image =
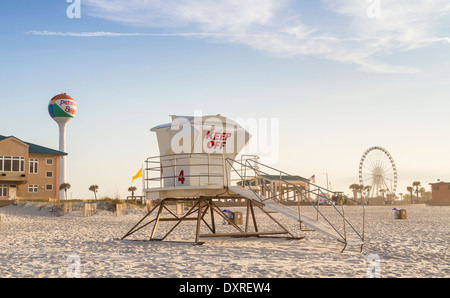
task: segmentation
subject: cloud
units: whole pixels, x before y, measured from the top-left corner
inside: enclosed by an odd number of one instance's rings
[[[450,16],[450,5],[448,0],[355,0],[351,1],[345,0],[324,0],[328,9],[338,14],[346,17],[352,20],[351,27],[355,34],[359,36],[367,36],[386,41],[381,46],[402,48],[400,47],[404,46],[409,49],[410,44],[418,45],[435,33],[439,26],[446,17]],[[370,18],[370,8],[376,1],[379,6],[378,15],[372,15]]]
[[[226,43],[244,44],[255,49],[285,57],[306,56],[316,56],[339,62],[357,64],[362,71],[388,73],[414,73],[419,70],[411,66],[392,65],[381,61],[390,55],[429,46],[437,42],[450,43],[450,37],[438,35],[450,13],[450,5],[447,0],[322,0],[313,4],[319,7],[319,12],[343,26],[331,28],[327,26],[328,22],[309,24],[303,17],[307,6],[300,1],[288,0],[126,0],[83,0],[84,12],[91,16],[134,27],[158,29],[161,33],[132,33],[90,32],[76,33],[66,32],[30,31],[28,34],[81,37],[170,36],[210,38]]]
[[[188,33],[128,33],[106,32],[63,32],[41,31],[34,30],[32,31],[24,32],[29,35],[48,36],[76,37],[114,37],[141,36],[168,37],[172,36],[185,37],[223,37],[227,36],[223,34],[203,33],[196,32]]]
[[[449,42],[450,37],[436,37],[441,29],[445,27],[445,22],[450,15],[450,3],[446,0],[356,0],[352,1],[344,0],[324,0],[325,7],[331,11],[350,20],[349,30],[355,36],[362,40],[351,47],[349,43],[344,44],[347,53],[351,53],[357,46],[366,57],[361,59],[355,59],[355,63],[359,64],[364,71],[387,72],[414,73],[418,70],[410,66],[394,66],[375,61],[396,53],[400,53],[426,47],[439,42]],[[373,5],[377,5],[376,14],[371,10]]]
[[[195,25],[206,31],[231,30],[229,31],[240,30],[250,25],[263,24],[269,21],[274,11],[278,8],[283,6],[286,0],[247,0],[245,1],[235,0],[129,0],[125,1],[121,0],[84,0],[83,5],[87,6],[89,15],[113,21],[136,26],[167,28],[171,28],[184,27],[190,25]]]

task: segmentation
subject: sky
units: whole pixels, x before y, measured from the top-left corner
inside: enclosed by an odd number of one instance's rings
[[[398,192],[407,193],[406,187],[419,180],[429,191],[429,182],[450,181],[450,100],[450,3],[446,0],[218,0],[214,1],[200,0],[5,0],[0,2],[0,135],[13,135],[25,141],[58,149],[58,126],[48,115],[47,104],[54,95],[65,92],[77,101],[78,112],[67,128],[67,182],[71,183],[70,199],[93,198],[88,186],[98,184],[98,197],[125,197],[129,186],[141,187],[141,181],[130,182],[147,157],[159,155],[156,137],[150,128],[171,121],[169,115],[218,114],[234,119],[257,120],[256,135],[268,134],[266,127],[276,124],[277,129],[266,143],[255,139],[254,153],[267,157],[270,165],[286,172],[308,178],[314,174],[318,185],[325,186],[327,177],[332,190],[350,194],[349,184],[358,183],[358,167],[363,154],[369,147],[382,146],[393,156],[398,172]]]

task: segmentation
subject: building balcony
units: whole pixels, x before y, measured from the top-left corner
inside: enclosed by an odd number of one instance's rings
[[[26,174],[22,172],[0,172],[0,184],[5,183],[15,183],[17,184],[26,183],[28,179]]]

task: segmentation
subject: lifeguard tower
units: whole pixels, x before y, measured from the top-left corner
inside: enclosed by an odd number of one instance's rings
[[[195,238],[192,242],[196,244],[204,243],[199,240],[209,237],[286,237],[292,239],[302,239],[289,230],[273,212],[282,214],[298,222],[300,230],[304,231],[314,230],[320,232],[340,241],[345,244],[344,249],[349,244],[363,245],[364,235],[364,207],[362,211],[362,229],[356,229],[344,215],[343,206],[338,202],[330,202],[328,207],[336,211],[339,216],[340,228],[322,212],[314,198],[323,197],[331,192],[298,176],[294,176],[260,163],[257,156],[242,155],[237,159],[238,155],[251,139],[250,133],[233,120],[219,115],[201,116],[203,117],[181,116],[172,116],[172,122],[154,127],[150,130],[156,133],[160,155],[148,158],[145,162],[143,174],[144,187],[143,191],[147,201],[155,203],[146,215],[121,238],[125,239],[146,227],[153,225],[148,240],[164,240],[184,221],[195,221]],[[229,199],[240,200],[246,211],[241,225],[233,220],[219,207],[220,203]],[[159,239],[155,237],[160,222],[175,222]],[[276,228],[268,230],[262,228],[258,223],[258,218],[266,215]],[[175,204],[182,204],[190,207],[176,215],[169,207]],[[234,231],[222,231],[216,223],[217,216]],[[302,213],[305,204],[313,206],[316,215]],[[255,210],[260,210],[257,217]],[[353,232],[351,237],[349,231]]]

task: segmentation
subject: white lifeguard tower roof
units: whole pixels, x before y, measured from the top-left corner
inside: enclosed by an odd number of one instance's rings
[[[160,153],[161,156],[170,154],[189,153],[224,154],[226,157],[233,158],[247,145],[251,137],[249,133],[243,127],[233,120],[219,115],[212,115],[199,117],[191,116],[178,116],[172,115],[172,122],[156,126],[151,129],[152,132],[156,132]]]

